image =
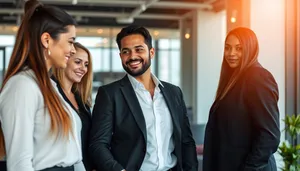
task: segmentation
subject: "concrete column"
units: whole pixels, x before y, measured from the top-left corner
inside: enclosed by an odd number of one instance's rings
[[[282,119],[285,115],[285,52],[285,0],[262,0],[251,0],[251,19],[250,25],[257,35],[260,45],[259,60],[263,66],[269,70],[274,76],[278,84],[280,96],[279,103],[278,102]],[[283,128],[284,124],[281,124],[281,128]],[[268,8],[266,9],[266,5]]]
[[[196,76],[197,80],[196,89],[197,123],[206,123],[208,119],[209,110],[214,100],[218,84],[223,54],[224,41],[226,33],[226,15],[225,11],[218,12],[196,11],[194,14],[194,33],[196,37],[197,42],[193,43],[194,54],[197,58],[196,64],[197,64]]]
[[[181,87],[184,95],[184,99],[187,107],[192,107],[193,105],[193,89],[195,82],[195,72],[192,72],[195,70],[195,66],[193,66],[194,61],[195,59],[193,56],[192,49],[192,45],[195,38],[195,35],[192,34],[192,30],[193,28],[192,23],[192,19],[188,18],[187,18],[180,21],[180,27],[181,57]],[[185,38],[185,34],[189,34],[191,36],[186,38]]]
[[[182,88],[187,106],[191,106],[193,110],[193,122],[199,124],[206,123],[208,119],[209,110],[214,100],[215,95],[218,83],[222,59],[223,57],[223,49],[226,30],[226,11],[217,12],[212,12],[202,11],[198,11],[194,11],[186,20],[181,20],[181,47],[182,53],[181,57],[182,75]],[[185,39],[185,33],[190,32],[190,39]]]

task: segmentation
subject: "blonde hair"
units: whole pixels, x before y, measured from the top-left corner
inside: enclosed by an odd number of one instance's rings
[[[93,70],[92,69],[92,58],[90,53],[88,49],[81,44],[77,42],[74,44],[75,49],[78,50],[80,49],[84,51],[88,54],[88,60],[89,62],[87,72],[83,77],[81,81],[78,83],[75,82],[72,87],[72,92],[75,93],[79,93],[82,102],[90,107],[92,106],[92,101],[91,97],[92,91]],[[54,76],[63,88],[62,81],[64,78],[64,69],[53,68],[52,70]]]

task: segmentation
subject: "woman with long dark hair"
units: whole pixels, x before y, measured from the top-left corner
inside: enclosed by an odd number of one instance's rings
[[[259,48],[257,37],[253,31],[247,28],[240,27],[229,32],[226,38],[225,43],[224,56],[221,71],[220,78],[215,101],[211,108],[205,134],[203,168],[204,171],[277,171],[276,163],[273,155],[277,150],[280,141],[279,118],[279,112],[277,104],[278,100],[278,87],[276,82],[271,73],[261,66],[257,60],[258,56]]]
[[[82,157],[80,143],[80,118],[76,115],[69,113],[69,108],[62,103],[62,97],[56,93],[55,87],[49,76],[49,71],[52,67],[65,68],[68,60],[76,51],[73,45],[76,35],[75,27],[76,23],[73,18],[64,11],[58,8],[52,6],[44,5],[35,0],[28,0],[25,5],[25,13],[17,34],[15,43],[7,71],[1,88],[0,101],[0,116],[2,132],[0,137],[1,146],[0,150],[1,154],[6,156],[8,171],[32,171],[36,170],[55,171],[74,170],[74,164],[81,163]]]

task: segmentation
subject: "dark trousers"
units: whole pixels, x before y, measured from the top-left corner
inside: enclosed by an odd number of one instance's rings
[[[7,171],[6,165],[6,161],[0,161],[0,171]]]
[[[74,166],[69,166],[71,167],[64,167],[66,168],[60,167],[58,167],[48,168],[40,171],[74,171]],[[0,171],[7,171],[6,162],[7,161],[0,161]]]
[[[41,170],[42,171],[74,171],[74,166],[66,167],[55,167],[57,166],[54,167]]]

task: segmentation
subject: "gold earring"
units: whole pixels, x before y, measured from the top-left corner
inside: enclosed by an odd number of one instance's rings
[[[48,54],[50,57],[51,53],[51,52],[48,48]]]

